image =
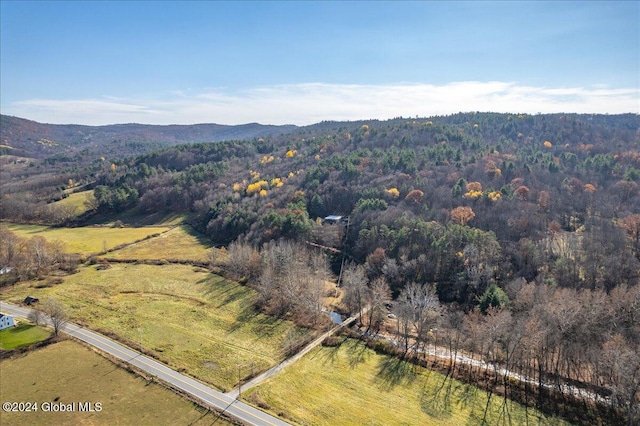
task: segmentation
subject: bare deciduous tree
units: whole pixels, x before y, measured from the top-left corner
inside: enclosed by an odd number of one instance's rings
[[[50,319],[50,323],[54,330],[54,334],[57,336],[59,332],[64,328],[68,321],[68,315],[65,307],[61,303],[56,300],[52,298],[47,298],[42,306],[42,310],[45,315]]]
[[[40,325],[43,321],[43,313],[41,310],[37,309],[32,309],[28,316],[28,319],[34,323],[36,325]]]
[[[367,288],[368,281],[365,270],[363,266],[350,263],[345,268],[343,272],[342,285],[345,292],[344,302],[347,306],[350,312],[362,315],[362,313],[367,296],[368,286]]]

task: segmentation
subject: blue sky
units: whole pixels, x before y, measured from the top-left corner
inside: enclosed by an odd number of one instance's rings
[[[603,113],[640,112],[640,2],[582,2],[508,1],[486,2],[307,2],[165,2],[24,2],[0,1],[0,106],[2,113],[50,123],[102,124],[132,122],[156,124],[213,122],[233,125],[247,122],[309,124],[320,121],[423,116],[469,111],[526,112],[599,112]]]

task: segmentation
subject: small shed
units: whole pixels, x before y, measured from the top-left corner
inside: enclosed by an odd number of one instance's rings
[[[8,328],[13,327],[16,325],[14,318],[10,315],[2,313],[0,313],[0,330],[3,330]]]
[[[328,215],[330,216],[326,216],[323,220],[323,224],[337,224],[345,222],[343,216],[335,215]]]
[[[23,303],[26,305],[32,305],[39,302],[39,299],[31,296],[27,296],[24,300]]]

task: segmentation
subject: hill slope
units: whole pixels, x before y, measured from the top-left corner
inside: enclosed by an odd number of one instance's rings
[[[0,144],[5,149],[2,153],[35,158],[43,158],[60,153],[71,153],[88,148],[98,148],[106,144],[117,142],[133,154],[149,151],[140,146],[157,147],[193,142],[213,142],[225,140],[240,140],[266,136],[273,134],[287,133],[297,128],[292,125],[277,126],[254,123],[233,126],[216,124],[176,125],[168,125],[120,124],[101,126],[67,125],[46,124],[6,115],[1,115],[0,120]],[[139,145],[131,145],[132,141]]]

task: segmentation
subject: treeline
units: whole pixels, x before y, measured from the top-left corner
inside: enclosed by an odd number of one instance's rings
[[[226,259],[221,264],[230,277],[248,284],[259,292],[255,304],[257,309],[279,317],[286,317],[292,319],[301,325],[314,327],[327,322],[322,315],[322,299],[328,292],[327,285],[332,278],[327,258],[321,250],[287,240],[277,240],[265,245],[259,250],[247,244],[235,241],[228,246]]]
[[[452,374],[472,383],[483,382],[490,393],[499,392],[507,397],[556,412],[585,424],[595,423],[632,425],[640,422],[640,286],[619,286],[608,293],[602,290],[580,290],[550,287],[522,281],[511,285],[507,292],[511,298],[509,309],[488,308],[484,314],[479,309],[463,315],[459,311],[449,310],[435,321],[427,322],[429,329],[419,326],[425,322],[410,323],[411,319],[433,317],[435,308],[426,311],[427,315],[417,315],[420,309],[407,312],[402,302],[396,311],[401,324],[409,324],[410,330],[399,326],[398,340],[407,343],[407,333],[417,349],[424,348],[431,343],[447,347],[451,354],[449,367]],[[487,370],[472,366],[473,361],[483,361],[493,375],[487,384]],[[575,407],[572,412],[562,405],[566,402]],[[460,360],[458,356],[472,357],[471,362]],[[611,409],[608,413],[601,408]]]
[[[489,391],[488,398],[499,392],[505,399],[505,418],[509,417],[506,397],[586,423],[623,424],[637,424],[640,418],[640,286],[620,285],[610,291],[562,288],[525,282],[522,278],[511,281],[504,291],[493,284],[479,300],[479,307],[466,313],[439,302],[434,286],[412,283],[405,285],[396,299],[391,305],[389,288],[383,276],[369,280],[366,268],[361,265],[349,264],[341,275],[345,306],[353,313],[361,313],[366,336],[373,336],[375,348],[419,361],[433,359],[436,350],[446,349],[447,367],[447,378],[460,378],[471,383],[481,383]],[[392,336],[391,344],[384,336]]]
[[[42,235],[29,238],[23,238],[19,237],[4,226],[0,226],[0,268],[4,268],[2,283],[9,283],[19,280],[25,280],[42,277],[53,270],[60,269],[70,272],[75,270],[79,261],[75,256],[65,253],[63,244],[59,241],[47,241]]]

